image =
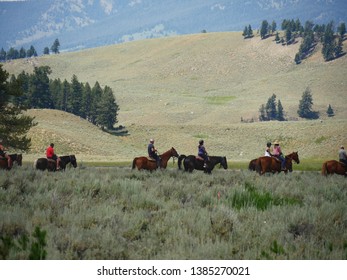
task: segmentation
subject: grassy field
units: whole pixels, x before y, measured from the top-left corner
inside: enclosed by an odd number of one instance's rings
[[[116,167],[102,168],[86,166],[68,170],[64,173],[52,173],[36,171],[31,166],[13,169],[9,172],[0,170],[0,259],[15,259],[40,258],[64,260],[83,259],[235,259],[243,260],[274,259],[305,260],[309,259],[328,260],[347,260],[347,180],[341,176],[323,177],[317,172],[297,172],[287,175],[261,176],[246,170],[215,170],[211,176],[199,172],[185,173],[174,168],[153,173],[133,171],[128,167]]]
[[[323,61],[319,45],[314,53],[300,65],[295,65],[294,59],[301,42],[288,46],[277,45],[271,38],[262,41],[258,36],[250,40],[244,40],[240,32],[226,32],[200,34],[139,41],[76,52],[8,62],[3,67],[10,73],[17,74],[23,71],[31,72],[34,66],[49,65],[52,69],[51,78],[70,79],[75,73],[81,82],[93,84],[98,80],[102,86],[109,85],[113,90],[120,108],[118,125],[123,125],[128,133],[121,136],[114,136],[101,131],[80,119],[62,112],[46,110],[31,110],[27,113],[36,117],[38,125],[29,132],[32,139],[32,149],[23,159],[30,162],[43,155],[46,147],[51,142],[55,142],[58,155],[73,153],[83,162],[130,162],[136,156],[145,154],[148,138],[154,138],[161,153],[173,147],[181,153],[196,154],[198,139],[203,138],[210,154],[227,156],[230,162],[246,162],[263,154],[264,146],[267,141],[279,140],[286,154],[297,150],[301,158],[313,162],[336,158],[340,144],[347,146],[346,140],[347,116],[346,95],[347,55],[327,63]],[[288,122],[241,123],[241,117],[245,120],[257,119],[260,105],[266,103],[271,94],[276,94],[284,108]],[[297,117],[298,104],[306,87],[310,87],[314,101],[313,110],[320,111],[321,119],[314,121],[305,121]],[[334,109],[336,116],[327,119],[326,110],[329,103]]]

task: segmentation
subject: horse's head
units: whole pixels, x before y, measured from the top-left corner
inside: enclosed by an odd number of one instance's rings
[[[226,169],[228,168],[227,161],[226,157],[222,157],[221,163],[220,163],[223,168]]]
[[[299,156],[298,157],[298,152],[293,152],[291,155],[292,160],[294,160],[298,165],[300,163]]]
[[[71,155],[69,156],[70,158],[70,162],[73,166],[75,169],[77,166],[77,161],[75,155]]]
[[[172,147],[171,150],[171,156],[176,157],[177,157],[178,159],[179,155],[175,149],[175,148]]]

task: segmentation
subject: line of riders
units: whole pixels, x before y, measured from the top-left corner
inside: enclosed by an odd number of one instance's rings
[[[272,142],[268,142],[266,145],[264,156],[277,158],[281,163],[281,167],[282,171],[286,171],[286,160],[283,154],[280,146],[279,141],[275,140],[273,150],[271,151]],[[156,161],[157,167],[161,167],[161,159],[159,155],[157,150],[154,145],[154,139],[150,139],[147,149],[148,151],[148,157]],[[51,143],[46,150],[46,156],[47,160],[52,161],[56,164],[56,170],[60,170],[60,158],[55,154],[54,147],[54,143]],[[203,161],[204,163],[203,167],[206,168],[209,157],[206,149],[204,145],[204,140],[199,140],[197,159]],[[7,167],[9,170],[12,166],[12,161],[10,156],[5,152],[5,148],[3,145],[3,141],[4,140],[0,139],[0,160],[7,160]],[[347,166],[347,155],[343,145],[338,152],[340,162]]]

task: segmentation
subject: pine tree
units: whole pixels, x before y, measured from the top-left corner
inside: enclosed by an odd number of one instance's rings
[[[60,53],[59,52],[60,43],[58,39],[55,39],[55,40],[52,46],[51,47],[51,51],[56,54]]]
[[[265,39],[267,37],[269,25],[267,21],[268,20],[263,20],[261,25],[260,32],[261,39]]]
[[[298,52],[295,56],[295,59],[294,60],[296,64],[300,64],[301,62],[301,57],[299,53]]]
[[[330,22],[326,27],[323,37],[323,44],[322,53],[325,60],[325,61],[329,61],[333,59],[334,58],[335,46],[334,34],[333,27],[333,22]]]
[[[343,39],[346,32],[346,27],[344,22],[343,22],[339,25],[338,30],[339,36]]]
[[[343,40],[340,36],[338,39],[338,42],[335,47],[334,54],[335,52],[335,57],[340,57],[342,55],[343,51]]]
[[[82,100],[83,92],[81,83],[78,80],[78,79],[76,75],[73,75],[71,83],[71,93],[69,101],[69,104],[71,109],[71,113],[72,113],[78,116],[81,116],[82,112]]]
[[[43,51],[44,56],[45,55],[49,55],[50,52],[48,47],[45,47]]]
[[[21,96],[23,93],[18,79],[11,83],[7,81],[9,76],[9,75],[6,71],[2,69],[2,65],[0,63],[0,138],[3,139],[4,146],[20,150],[27,151],[30,147],[31,143],[31,139],[26,136],[27,132],[36,124],[32,121],[35,119],[28,116],[22,114],[25,108],[21,106],[17,106],[11,102],[13,98]]]
[[[266,121],[268,120],[266,114],[265,106],[263,103],[259,109],[259,121]]]
[[[49,85],[49,75],[51,74],[51,70],[49,66],[34,67],[34,73],[30,76],[29,89],[28,88],[29,94],[30,106],[34,108],[53,108],[53,102],[51,98],[50,90]]]
[[[326,112],[328,116],[329,117],[333,117],[335,115],[333,110],[330,104],[329,103],[328,108]]]
[[[117,122],[118,106],[115,101],[115,99],[111,88],[107,86],[106,86],[103,92],[100,100],[97,105],[98,109],[98,114],[96,120],[97,124],[103,128],[109,129],[113,129],[114,124]]]
[[[5,61],[6,59],[6,51],[2,48],[1,47],[0,54],[0,61]]]
[[[249,27],[245,26],[244,30],[242,34],[242,35],[244,38],[244,39],[248,38],[248,28]]]
[[[297,112],[300,117],[310,119],[316,119],[319,117],[318,112],[316,112],[312,111],[313,100],[310,88],[307,87],[303,93],[302,98],[299,103],[299,107]]]
[[[277,120],[279,121],[283,121],[285,120],[284,116],[284,112],[283,107],[280,100],[278,100],[277,109]]]
[[[276,96],[274,93],[268,100],[266,106],[265,105],[265,110],[267,115],[267,119],[270,120],[276,120],[277,116],[277,112],[276,105],[277,107],[276,100]]]
[[[276,43],[279,43],[280,41],[279,33],[277,31],[276,34],[275,39]]]
[[[100,82],[96,82],[92,89],[92,101],[90,111],[91,109],[90,118],[90,122],[94,124],[96,124],[96,120],[98,115],[98,104],[101,99],[101,98],[103,91],[99,83]]]

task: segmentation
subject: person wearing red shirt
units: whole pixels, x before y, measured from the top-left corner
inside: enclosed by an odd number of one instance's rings
[[[51,143],[49,147],[46,150],[46,155],[47,159],[51,159],[55,161],[56,163],[56,170],[59,170],[60,168],[60,158],[55,154],[54,147],[54,143]]]

